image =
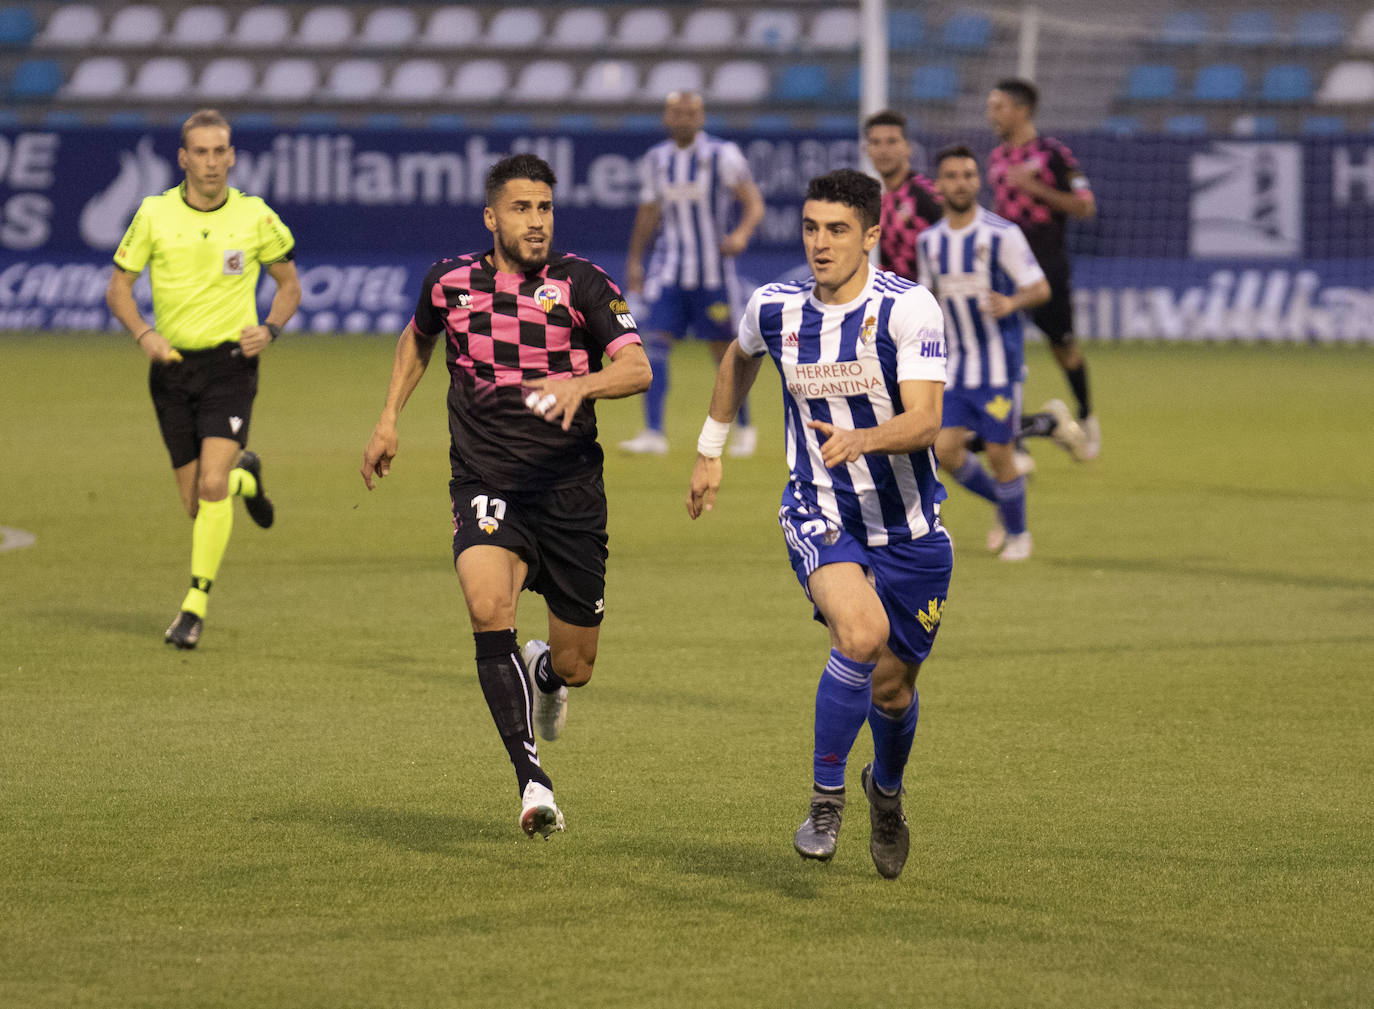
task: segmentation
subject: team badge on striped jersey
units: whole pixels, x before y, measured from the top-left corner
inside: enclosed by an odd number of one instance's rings
[[[534,297],[544,311],[549,314],[561,301],[561,290],[554,284],[543,284],[534,293]]]
[[[877,320],[875,316],[869,316],[865,318],[861,331],[860,338],[862,343],[866,346],[871,345],[876,337],[876,332]]]

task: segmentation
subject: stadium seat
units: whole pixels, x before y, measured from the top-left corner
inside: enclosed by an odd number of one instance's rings
[[[848,7],[836,7],[822,10],[811,16],[806,38],[806,47],[813,50],[842,52],[859,49],[860,23],[858,9]]]
[[[347,46],[352,41],[354,32],[354,18],[352,12],[342,6],[331,6],[310,7],[303,16],[292,39],[292,45],[301,48],[316,50],[338,49]]]
[[[380,112],[371,113],[364,118],[361,124],[362,129],[373,131],[386,130],[394,131],[404,129],[405,125],[405,117],[397,113]]]
[[[663,128],[661,116],[654,114],[631,113],[619,117],[618,124],[619,129],[626,132],[646,133],[659,134]]]
[[[613,44],[621,49],[642,50],[656,50],[664,48],[673,32],[673,24],[667,12],[660,8],[632,8],[620,16],[617,23]]]
[[[26,7],[0,7],[0,48],[21,49],[29,46],[37,35],[37,27],[33,13]]]
[[[235,133],[241,130],[266,130],[278,128],[279,123],[277,116],[271,113],[261,112],[246,112],[236,114],[232,119],[233,128]]]
[[[1348,60],[1336,64],[1327,74],[1316,97],[1318,104],[1357,104],[1374,102],[1374,62],[1355,60]]]
[[[610,21],[605,9],[593,7],[579,7],[565,10],[557,17],[552,30],[552,37],[557,39],[560,47],[567,50],[598,50],[606,48],[610,37]]]
[[[386,93],[391,100],[401,102],[424,102],[437,101],[442,93],[447,80],[447,73],[442,62],[434,59],[414,58],[402,62],[394,68]]]
[[[647,101],[660,102],[670,93],[683,91],[703,93],[705,89],[705,74],[699,62],[688,60],[669,60],[652,65],[641,93]]]
[[[369,58],[348,58],[334,64],[329,71],[320,97],[331,101],[354,102],[363,102],[373,98],[381,93],[385,75],[380,61]]]
[[[1201,101],[1232,101],[1241,99],[1245,96],[1247,85],[1246,75],[1243,68],[1234,64],[1208,64],[1200,69],[1195,80],[1192,98]]]
[[[0,107],[0,129],[15,129],[20,128],[23,124],[23,118],[16,109],[10,108]],[[0,93],[4,89],[0,87]]]
[[[507,96],[513,101],[525,103],[554,104],[568,100],[572,95],[575,84],[575,72],[568,62],[556,59],[538,59],[523,65],[514,87]]]
[[[493,16],[487,27],[485,42],[489,48],[523,50],[540,47],[545,40],[545,23],[543,14],[533,7],[501,7]]]
[[[229,33],[229,14],[224,8],[216,5],[194,5],[182,9],[174,19],[167,42],[170,47],[177,49],[215,48],[222,46]]]
[[[926,32],[926,25],[924,17],[919,11],[908,9],[889,9],[887,16],[888,40],[889,49],[895,52],[908,52],[916,50],[924,43]]]
[[[1374,6],[1364,13],[1360,18],[1347,44],[1351,49],[1363,51],[1374,51]]]
[[[510,75],[505,63],[497,59],[485,58],[462,62],[455,74],[450,96],[460,104],[470,102],[491,102],[504,95],[509,85]]]
[[[462,114],[448,113],[438,113],[428,117],[425,122],[426,129],[437,131],[462,132],[469,129],[468,120]]]
[[[1270,115],[1244,114],[1233,119],[1230,128],[1231,134],[1235,136],[1254,137],[1270,137],[1278,134],[1278,123],[1276,117]]]
[[[828,97],[833,100],[844,103],[856,104],[860,101],[862,85],[862,67],[854,66],[843,71],[834,87],[828,89]]]
[[[270,63],[264,73],[260,93],[262,99],[266,101],[289,102],[301,101],[312,95],[319,85],[319,72],[313,60],[299,58],[282,58]]]
[[[1173,98],[1177,87],[1177,71],[1173,65],[1147,64],[1132,66],[1128,72],[1123,98],[1133,101],[1159,101]]]
[[[925,64],[916,68],[912,75],[908,95],[911,99],[919,101],[946,102],[955,100],[958,95],[958,68],[952,64]]]
[[[1193,113],[1171,115],[1164,122],[1164,133],[1176,135],[1197,135],[1209,132],[1208,122],[1205,115]]]
[[[561,132],[580,133],[590,133],[597,132],[599,128],[596,115],[587,113],[566,113],[556,116],[553,125],[554,129]]]
[[[127,68],[122,59],[106,56],[94,56],[84,60],[75,67],[70,79],[63,89],[64,97],[84,99],[100,99],[116,97],[127,87],[129,79]]]
[[[130,95],[136,99],[162,99],[179,98],[192,92],[192,74],[189,62],[180,56],[164,56],[150,59],[139,66],[129,90]]]
[[[338,115],[331,112],[307,112],[302,114],[297,118],[296,125],[299,129],[322,131],[331,131],[339,129],[341,125]]]
[[[1265,70],[1261,85],[1261,97],[1263,101],[1283,103],[1311,102],[1314,92],[1311,72],[1307,66],[1302,64],[1278,64]]]
[[[115,129],[145,129],[154,124],[153,120],[146,111],[138,110],[122,110],[110,113],[106,120],[106,126]]]
[[[819,102],[825,95],[827,88],[827,76],[825,68],[818,64],[789,64],[783,66],[776,79],[773,91],[773,98],[780,103],[810,103]]]
[[[1314,136],[1326,136],[1341,135],[1350,131],[1344,116],[1334,115],[1308,115],[1303,117],[1300,124],[1300,131],[1303,135]]]
[[[1273,14],[1266,10],[1243,10],[1233,13],[1228,23],[1225,39],[1228,44],[1242,46],[1260,46],[1271,45],[1276,41],[1277,33]]]
[[[1298,17],[1294,31],[1294,41],[1298,46],[1317,48],[1338,48],[1343,44],[1345,31],[1343,18],[1340,14],[1330,11],[1304,11]]]
[[[1208,21],[1205,13],[1198,11],[1174,11],[1166,17],[1160,36],[1160,41],[1168,45],[1183,46],[1195,46],[1201,44],[1208,34]]]
[[[198,94],[207,98],[242,98],[253,92],[256,82],[256,74],[253,63],[247,59],[235,57],[222,57],[211,60],[201,71],[196,89]]]
[[[734,12],[721,8],[699,8],[688,14],[675,40],[677,44],[686,49],[726,51],[738,43],[738,27]]]
[[[769,72],[761,62],[754,60],[729,60],[718,65],[712,73],[707,91],[707,99],[714,103],[735,104],[759,102],[767,95],[769,87]]]
[[[270,52],[283,46],[290,32],[290,20],[287,12],[284,8],[259,6],[249,9],[240,14],[228,42],[233,47]]]
[[[944,24],[941,31],[941,46],[947,50],[958,53],[973,54],[985,52],[990,47],[992,32],[991,22],[984,14],[968,11],[953,14]]]
[[[795,11],[779,8],[757,10],[750,14],[745,27],[743,43],[748,48],[778,51],[789,51],[796,48],[801,30],[800,17]]]
[[[408,48],[416,39],[419,28],[417,17],[413,11],[403,7],[392,6],[374,8],[365,16],[354,44],[361,48],[381,50],[398,50]]]
[[[161,40],[165,27],[165,17],[162,8],[142,4],[123,7],[114,14],[104,35],[104,40],[107,44],[116,46],[145,47],[154,45]]]
[[[55,109],[45,113],[40,122],[42,127],[46,129],[79,129],[88,125],[86,119],[81,113],[70,110],[60,109]]]
[[[529,114],[505,112],[496,114],[491,117],[491,129],[503,132],[528,132],[534,130],[534,120]]]
[[[436,9],[430,16],[417,42],[419,47],[429,49],[450,49],[456,52],[466,52],[476,45],[482,34],[482,19],[474,8],[463,6],[447,6]]]
[[[1140,133],[1142,129],[1142,124],[1139,116],[1118,114],[1109,116],[1104,119],[1101,128],[1102,132],[1118,136],[1130,136]]]
[[[77,48],[88,46],[103,30],[103,19],[98,7],[88,4],[71,4],[57,8],[49,17],[41,33],[35,41],[41,45]]]
[[[621,59],[604,59],[593,62],[585,71],[577,97],[583,102],[611,104],[620,104],[637,94],[640,80],[639,70],[633,62]]]

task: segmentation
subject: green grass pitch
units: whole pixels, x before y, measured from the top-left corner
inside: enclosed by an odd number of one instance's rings
[[[754,398],[763,431],[757,459],[728,461],[719,509],[693,525],[681,503],[711,376],[703,347],[678,348],[666,459],[608,458],[612,551],[600,661],[592,685],[572,697],[567,737],[543,748],[569,828],[545,844],[519,834],[514,780],[474,680],[472,643],[448,555],[443,363],[437,361],[405,413],[394,474],[369,496],[357,468],[390,372],[391,338],[288,338],[268,352],[252,433],[279,516],[272,531],[257,530],[240,508],[199,651],[179,654],[160,641],[186,585],[190,535],[155,428],[141,357],[124,337],[0,336],[0,525],[36,534],[33,546],[0,552],[0,1005],[11,1007],[741,1007],[1359,1007],[1374,1004],[1374,425],[1374,349],[1162,345],[1088,348],[1106,438],[1103,459],[1080,467],[1046,444],[1029,495],[1035,559],[1013,567],[982,552],[990,507],[953,486],[944,513],[958,545],[944,628],[921,678],[922,715],[907,785],[913,856],[899,882],[880,880],[867,857],[867,813],[856,778],[871,746],[865,730],[850,765],[851,804],[833,864],[802,863],[790,848],[808,793],[812,693],[828,647],[789,571],[774,516],[784,474],[776,377],[766,368]],[[601,404],[602,441],[609,446],[639,429],[638,402]],[[1030,404],[1063,392],[1044,347],[1031,347]],[[543,632],[539,600],[525,596],[521,639]]]

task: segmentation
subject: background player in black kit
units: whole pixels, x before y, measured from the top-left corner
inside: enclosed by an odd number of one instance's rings
[[[529,836],[564,830],[564,820],[538,756],[533,727],[547,740],[557,737],[566,714],[567,686],[583,686],[592,675],[604,606],[607,512],[593,400],[643,393],[651,382],[651,368],[620,290],[600,268],[574,255],[552,252],[554,173],[542,159],[524,153],[499,161],[487,175],[484,222],[495,238],[493,249],[435,263],[424,280],[414,317],[399,339],[384,408],[363,455],[362,474],[366,487],[387,474],[398,449],[397,417],[424,373],[438,337],[444,334],[451,384],[448,399],[455,565],[474,632],[478,678],[491,713],[514,767],[522,800],[520,825]],[[526,587],[544,596],[548,609],[548,641],[533,640],[520,650],[515,628],[518,595]]]

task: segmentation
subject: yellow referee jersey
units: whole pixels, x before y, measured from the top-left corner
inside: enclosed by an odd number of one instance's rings
[[[137,274],[149,266],[155,319],[159,332],[177,349],[196,350],[239,339],[241,328],[258,324],[256,290],[261,265],[286,259],[294,247],[294,238],[275,212],[261,199],[229,187],[225,203],[211,211],[198,211],[185,202],[182,185],[143,200],[113,257],[118,268]]]

